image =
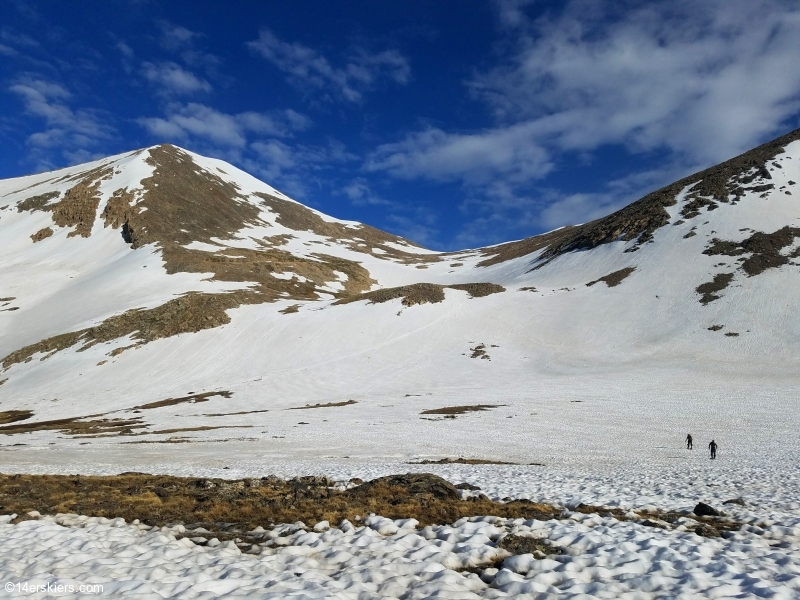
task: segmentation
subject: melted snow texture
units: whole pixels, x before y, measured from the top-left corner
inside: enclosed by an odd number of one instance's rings
[[[134,595],[138,598],[209,598],[214,597],[379,599],[472,598],[724,598],[765,597],[790,600],[800,595],[800,517],[780,523],[764,518],[722,538],[707,539],[688,532],[682,523],[670,532],[608,517],[573,513],[566,521],[506,520],[488,516],[461,520],[450,526],[430,526],[417,531],[414,520],[395,521],[371,515],[358,527],[347,521],[330,530],[324,522],[309,530],[300,523],[262,532],[268,547],[250,549],[259,555],[243,555],[234,542],[198,547],[189,538],[176,539],[175,535],[192,535],[181,526],[160,529],[113,520],[62,515],[0,526],[0,542],[5,550],[0,561],[0,573],[5,582],[25,581],[31,584],[102,584],[104,595]],[[511,556],[494,546],[506,534],[544,538],[567,553],[537,560],[530,554]],[[505,558],[500,569],[483,569],[480,575],[463,571]]]

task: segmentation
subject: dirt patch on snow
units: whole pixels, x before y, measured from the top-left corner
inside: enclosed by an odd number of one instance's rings
[[[487,353],[485,344],[481,343],[469,349],[471,353],[470,358],[478,358],[482,359],[491,360],[490,355]]]
[[[78,236],[89,237],[95,220],[100,200],[99,191],[100,179],[109,176],[112,172],[110,168],[96,173],[98,179],[86,179],[68,190],[60,201],[53,206],[52,216],[54,223],[60,227],[74,227],[73,231],[69,232],[68,237]]]
[[[229,480],[205,478],[188,478],[131,473],[114,476],[47,475],[0,475],[0,504],[5,512],[23,515],[35,510],[43,514],[71,513],[112,518],[119,517],[159,526],[175,523],[185,523],[188,530],[203,527],[206,536],[224,540],[247,537],[246,532],[271,523],[298,523],[299,530],[323,520],[336,524],[346,519],[357,524],[362,517],[374,513],[392,519],[415,518],[423,526],[445,522],[450,523],[464,517],[484,515],[545,520],[558,517],[562,509],[526,501],[496,503],[483,496],[461,500],[457,489],[444,479],[430,474],[409,474],[384,477],[345,491],[334,490],[333,483],[325,477],[303,477],[287,480],[271,477],[257,479]],[[201,534],[187,531],[185,536],[193,537]]]
[[[477,250],[486,258],[475,266],[482,267],[490,266],[532,254],[538,251],[572,238],[576,227],[568,226],[551,232],[517,241],[510,242],[491,247]]]
[[[185,333],[192,333],[230,323],[230,317],[225,312],[246,302],[259,303],[263,301],[262,296],[252,293],[241,292],[236,294],[211,294],[189,293],[152,309],[134,309],[110,318],[95,326],[77,331],[54,336],[15,351],[3,358],[2,365],[5,370],[14,364],[26,361],[39,353],[45,353],[44,359],[59,351],[81,344],[77,351],[83,351],[97,344],[110,342],[129,335],[137,343],[117,350],[115,355],[124,350],[159,339]]]
[[[96,418],[103,415],[91,415],[91,416],[12,424],[0,427],[0,435],[7,435],[45,431],[57,431],[66,435],[73,435],[118,434],[138,428],[147,427],[138,417],[128,419],[114,418],[116,419]]]
[[[75,228],[68,234],[68,238],[74,236],[89,237],[95,220],[100,199],[99,192],[99,186],[101,181],[110,177],[113,172],[112,168],[103,166],[68,177],[62,180],[77,181],[76,185],[68,189],[61,200],[53,204],[49,201],[59,196],[60,192],[51,192],[31,197],[17,204],[17,211],[38,211],[51,212],[53,221],[58,227]],[[34,236],[41,235],[44,229],[39,232]]]
[[[351,250],[366,254],[373,254],[372,249],[379,247],[381,251],[380,258],[385,259],[389,258],[405,264],[439,262],[443,258],[437,254],[418,254],[413,251],[421,247],[406,239],[396,236],[364,224],[352,225],[325,220],[317,213],[299,203],[264,193],[256,193],[263,205],[277,215],[276,220],[279,225],[298,231],[309,231],[338,243],[343,244]],[[393,245],[408,246],[411,252],[404,252]]]
[[[792,245],[795,239],[800,237],[800,228],[786,226],[771,233],[756,232],[741,242],[726,241],[714,238],[702,254],[711,256],[718,255],[733,256],[750,255],[742,261],[740,268],[749,276],[758,275],[770,268],[776,268],[789,263],[789,256],[781,254],[781,250]]]
[[[364,293],[360,295],[341,299],[333,304],[345,304],[365,300],[371,303],[382,303],[402,297],[402,304],[409,307],[415,305],[429,303],[439,303],[445,299],[444,289],[449,288],[465,291],[472,297],[483,297],[496,293],[504,292],[505,288],[499,285],[490,283],[479,283],[444,285],[428,283],[418,283],[402,286],[382,289]]]
[[[45,239],[52,236],[54,232],[51,227],[47,227],[41,229],[34,234],[30,236],[33,242],[36,243]]]
[[[485,459],[467,458],[445,458],[437,460],[432,460],[426,459],[418,461],[412,461],[407,464],[429,465],[430,464],[454,464],[477,465],[486,465],[490,464],[501,465],[508,465],[519,464],[511,462]]]
[[[101,215],[105,227],[122,228],[130,219],[134,211],[131,205],[134,199],[134,194],[125,189],[120,189],[115,191],[108,200],[104,209]],[[128,243],[132,243],[128,236],[124,236]]]
[[[20,212],[31,211],[29,212],[39,211],[46,212],[52,209],[52,205],[48,204],[51,200],[60,196],[60,192],[49,192],[44,194],[33,196],[22,201],[17,204],[17,211]]]
[[[443,287],[469,292],[468,293],[471,298],[484,297],[493,294],[507,291],[504,287],[497,284],[489,283],[468,283],[466,284],[457,284],[447,285]]]
[[[491,405],[480,404],[476,405],[470,405],[452,406],[422,411],[420,414],[425,415],[460,415],[472,412],[479,412],[488,411],[506,405]]]
[[[241,411],[226,413],[206,413],[201,416],[212,417],[237,416],[240,415],[253,414],[270,412],[269,409],[261,409],[263,410]]]
[[[607,284],[607,287],[614,287],[618,285],[636,270],[636,267],[626,267],[597,279],[586,284],[587,288],[599,282],[603,282]]]
[[[699,300],[701,304],[705,305],[721,297],[717,293],[722,291],[730,284],[734,277],[733,273],[721,273],[714,276],[713,280],[702,284],[696,288],[696,292],[701,295]]]
[[[205,402],[214,397],[219,396],[225,398],[231,398],[233,393],[229,391],[217,391],[194,394],[190,394],[186,396],[177,398],[170,398],[133,407],[134,410],[143,410],[159,408],[185,403],[196,403]]]
[[[513,555],[532,554],[537,558],[541,558],[547,555],[557,555],[565,553],[564,549],[554,545],[543,539],[527,536],[523,536],[512,534],[508,534],[497,543],[497,547],[504,549]]]
[[[9,410],[7,411],[0,411],[0,424],[6,424],[13,423],[29,419],[34,415],[33,411],[27,410]]]
[[[292,407],[286,410],[302,410],[322,408],[339,407],[347,406],[357,404],[357,402],[351,399],[350,400],[338,402],[320,403],[312,405],[308,405],[297,407]]]

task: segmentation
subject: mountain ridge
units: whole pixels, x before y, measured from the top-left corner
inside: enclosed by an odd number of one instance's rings
[[[0,182],[0,401],[3,410],[28,410],[35,440],[51,440],[53,427],[35,434],[36,424],[67,419],[139,423],[144,440],[167,444],[169,421],[179,418],[190,439],[205,443],[221,439],[203,414],[160,404],[166,399],[220,391],[217,414],[241,414],[230,426],[257,428],[256,415],[268,410],[282,427],[297,427],[275,412],[294,405],[335,404],[351,400],[376,423],[383,406],[417,406],[431,395],[440,405],[485,404],[488,397],[525,411],[520,401],[533,389],[544,395],[570,394],[565,382],[615,394],[617,372],[641,373],[642,381],[664,381],[677,371],[697,387],[712,372],[750,386],[752,373],[792,373],[799,365],[800,323],[792,300],[800,291],[800,212],[796,184],[800,179],[800,135],[793,133],[666,187],[603,219],[492,247],[438,253],[360,223],[336,219],[304,206],[229,164],[163,145],[55,172]],[[132,441],[122,424],[104,433],[109,448]],[[266,433],[255,438],[279,452]]]

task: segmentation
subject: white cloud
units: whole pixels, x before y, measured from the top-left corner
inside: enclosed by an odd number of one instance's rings
[[[196,68],[203,68],[209,71],[216,71],[222,62],[220,58],[212,54],[196,49],[196,42],[205,36],[201,33],[162,20],[156,23],[161,32],[159,43],[163,48],[180,56],[185,63]]]
[[[534,0],[495,0],[498,15],[501,25],[510,28],[519,27],[528,24],[529,20],[524,10],[525,7],[533,4]]]
[[[34,148],[43,149],[61,148],[66,157],[106,139],[110,138],[113,131],[95,112],[86,109],[74,110],[66,104],[71,96],[68,90],[59,84],[36,78],[24,78],[10,86],[10,90],[22,99],[26,113],[42,118],[46,125],[46,129],[32,134],[28,137],[28,144]]]
[[[377,206],[389,206],[396,207],[395,203],[381,197],[373,191],[365,178],[361,177],[357,177],[342,188],[340,193],[349,198],[352,204],[358,206],[372,205]]]
[[[552,165],[547,151],[535,142],[536,124],[524,123],[505,128],[498,128],[473,134],[447,133],[440,129],[432,128],[411,134],[399,142],[379,146],[365,164],[367,171],[386,171],[397,177],[406,178],[425,177],[436,180],[462,179],[469,183],[486,183],[501,175],[519,181],[527,181],[533,178],[541,178],[551,171]]]
[[[157,86],[162,93],[171,94],[189,94],[197,92],[209,92],[213,88],[207,81],[196,76],[173,62],[164,62],[157,64],[145,62],[142,68],[144,77],[151,83]]]
[[[119,40],[115,45],[115,48],[121,53],[123,57],[130,60],[134,58],[135,54],[132,48],[127,44],[123,41]]]
[[[304,89],[330,90],[333,96],[351,102],[360,102],[365,91],[373,89],[379,78],[388,78],[399,84],[408,84],[411,71],[407,60],[396,50],[387,50],[373,55],[362,49],[356,49],[342,67],[334,67],[326,57],[309,47],[299,43],[291,43],[280,40],[270,30],[261,30],[258,39],[247,43],[249,47],[288,75],[290,81]]]
[[[616,4],[590,0],[572,0],[558,12],[533,20],[528,5],[538,10],[537,4],[522,0],[497,0],[498,16],[508,46],[516,48],[498,67],[474,76],[467,84],[470,94],[488,106],[496,124],[478,131],[452,132],[432,127],[408,134],[403,140],[378,147],[363,165],[370,171],[384,171],[395,177],[462,181],[472,200],[465,205],[474,212],[473,232],[485,231],[490,224],[511,231],[526,222],[531,229],[589,220],[621,206],[618,199],[634,200],[629,194],[647,192],[647,188],[630,184],[623,196],[609,183],[588,193],[544,194],[537,187],[565,161],[588,156],[607,146],[619,146],[632,155],[655,152],[669,168],[657,171],[661,177],[672,177],[724,160],[790,128],[800,109],[800,69],[796,68],[800,36],[800,5],[772,0],[711,0],[701,3],[678,0]],[[669,180],[650,178],[647,185],[661,185]]]
[[[427,220],[425,213],[417,213],[414,218],[395,214],[389,215],[387,219],[389,228],[397,234],[425,247],[432,248],[437,246],[437,240],[439,232],[437,228],[433,226],[435,219],[431,218]]]
[[[236,114],[227,114],[205,105],[197,103],[190,103],[185,105],[176,105],[171,107],[166,118],[159,117],[141,118],[137,121],[153,135],[162,139],[183,140],[193,137],[203,138],[213,143],[236,148],[243,148],[247,143],[249,133],[276,136],[289,136],[294,131],[304,130],[312,124],[307,117],[291,110],[268,113],[247,112]]]
[[[165,21],[158,21],[157,24],[161,32],[159,42],[166,50],[176,51],[185,49],[191,47],[196,39],[202,37],[202,34],[190,30],[182,26],[177,26]]]
[[[592,150],[604,144],[623,144],[633,151],[662,149],[683,154],[691,160],[715,162],[751,147],[778,128],[800,108],[800,71],[795,67],[800,33],[800,7],[771,0],[717,0],[700,3],[682,1],[639,3],[618,11],[605,4],[582,0],[572,2],[559,18],[538,20],[520,37],[520,50],[510,63],[477,78],[470,84],[475,95],[487,101],[500,123],[538,122],[539,130],[553,150]]]
[[[327,146],[309,146],[301,144],[290,145],[283,141],[274,139],[265,139],[251,143],[250,148],[255,156],[244,161],[245,167],[271,184],[279,187],[284,191],[297,198],[307,197],[310,186],[322,186],[323,182],[318,180],[316,172],[328,168],[337,163],[353,161],[357,158],[345,151],[344,146],[336,142],[329,142]]]

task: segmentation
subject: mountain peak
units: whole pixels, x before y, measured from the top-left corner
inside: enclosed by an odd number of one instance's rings
[[[441,254],[363,224],[336,219],[305,206],[229,164],[164,144],[60,171],[0,182],[0,237],[0,315],[3,394],[41,394],[41,386],[58,385],[67,376],[71,390],[92,395],[91,382],[113,391],[130,368],[139,373],[152,355],[164,361],[166,373],[189,370],[192,388],[210,388],[210,375],[187,364],[182,348],[185,344],[212,373],[221,369],[230,385],[269,373],[287,391],[294,355],[302,365],[325,363],[324,372],[355,369],[358,381],[368,382],[374,365],[405,361],[461,387],[482,373],[458,358],[506,356],[499,381],[521,381],[553,363],[568,371],[583,360],[637,361],[642,349],[666,363],[701,354],[713,361],[760,361],[760,356],[780,358],[780,347],[793,344],[794,312],[782,299],[800,292],[800,130],[670,185],[602,219],[508,244]],[[171,394],[168,375],[147,394]],[[81,365],[77,377],[68,365]]]

